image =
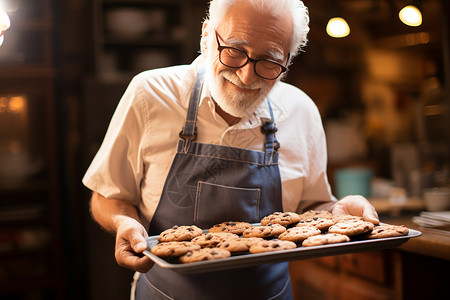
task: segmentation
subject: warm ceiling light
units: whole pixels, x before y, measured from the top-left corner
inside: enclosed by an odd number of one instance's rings
[[[421,12],[417,7],[410,5],[409,5],[400,10],[399,15],[400,20],[405,24],[409,26],[415,26],[413,27],[420,26],[422,23],[422,16]]]
[[[336,17],[329,20],[326,28],[326,32],[332,37],[339,38],[346,37],[350,32],[350,28],[346,21],[342,18],[340,17]]]
[[[0,46],[3,42],[4,38],[4,34],[6,30],[10,27],[10,20],[7,14],[2,10],[0,10]]]

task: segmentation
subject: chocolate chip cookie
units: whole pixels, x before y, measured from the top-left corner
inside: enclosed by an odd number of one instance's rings
[[[189,263],[201,261],[218,259],[223,258],[230,257],[231,255],[230,251],[226,250],[227,249],[213,248],[204,248],[196,250],[187,252],[186,254],[180,257],[180,262],[185,263]]]
[[[312,236],[309,237],[302,242],[302,246],[304,247],[317,246],[321,245],[339,243],[348,242],[351,240],[348,236],[340,234],[334,233],[327,233],[329,234],[324,234]]]
[[[400,225],[380,224],[382,225],[374,226],[373,230],[369,233],[367,237],[371,239],[381,238],[394,237],[406,235],[409,233],[409,229],[405,226],[404,225]]]
[[[282,233],[286,231],[286,229],[284,226],[277,224],[267,224],[269,225],[261,226],[253,226],[245,230],[242,235],[245,237],[253,237],[268,238],[272,238],[277,237]]]
[[[264,239],[260,238],[254,237],[247,238],[243,237],[239,237],[238,239],[231,239],[225,240],[216,245],[219,248],[226,249],[232,253],[241,252],[245,252],[249,251],[250,247],[256,243],[261,241]]]
[[[188,226],[178,226],[176,225],[164,231],[159,235],[158,240],[159,242],[182,241],[188,241],[202,234],[202,229],[194,225]]]
[[[209,229],[209,232],[225,232],[232,233],[240,235],[248,228],[252,226],[251,224],[246,222],[242,222],[228,221],[229,222],[225,222],[218,224],[215,225]]]
[[[249,248],[250,253],[260,253],[274,251],[285,250],[290,249],[294,249],[298,246],[293,242],[289,241],[284,241],[275,239],[273,240],[264,240],[253,245]]]
[[[229,233],[222,232],[220,233],[209,233],[203,234],[193,239],[192,240],[193,243],[201,246],[202,247],[207,247],[209,248],[216,247],[218,243],[227,240],[240,238],[237,234]]]
[[[299,215],[299,216],[301,220],[310,219],[315,217],[319,217],[323,219],[332,219],[333,217],[332,213],[327,211],[321,211],[309,210]]]
[[[276,224],[286,226],[297,222],[301,219],[300,218],[298,214],[293,212],[275,212],[265,217],[260,221],[261,225]]]
[[[162,258],[177,257],[181,256],[185,254],[189,251],[191,251],[196,250],[201,248],[201,246],[188,241],[177,242],[175,241],[173,242],[167,242],[159,243],[153,247],[151,249],[151,253],[152,253],[157,256]]]
[[[354,219],[348,218],[350,219],[344,219],[339,221],[333,225],[329,227],[328,232],[329,233],[336,233],[343,234],[349,236],[353,236],[368,233],[372,231],[374,227],[374,224],[369,222],[358,219]]]
[[[317,235],[321,234],[321,230],[313,226],[309,225],[310,226],[306,225],[304,226],[288,228],[284,233],[280,234],[278,238],[281,240],[290,241],[297,243],[299,243],[311,236]]]
[[[316,216],[313,216],[315,217],[305,219],[301,219],[297,224],[296,227],[307,226],[313,226],[317,228],[322,231],[323,231],[327,230],[330,226],[334,225],[334,221],[330,218],[324,218]]]

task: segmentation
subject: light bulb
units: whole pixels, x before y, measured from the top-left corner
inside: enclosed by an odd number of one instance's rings
[[[2,36],[6,30],[10,27],[10,20],[7,14],[2,10],[0,10],[0,36]]]
[[[421,12],[417,7],[410,5],[409,5],[400,10],[399,15],[400,20],[405,24],[409,26],[415,26],[413,27],[420,26],[422,23],[422,16]]]
[[[342,18],[340,17],[336,17],[329,20],[326,29],[327,33],[332,37],[339,38],[346,37],[350,32],[350,28],[346,21]]]
[[[6,30],[10,27],[10,20],[7,14],[2,10],[0,10],[0,47],[3,43],[4,39],[4,34]]]

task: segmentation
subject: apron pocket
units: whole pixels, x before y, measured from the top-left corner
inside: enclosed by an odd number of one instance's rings
[[[243,221],[251,223],[256,223],[260,221],[259,211],[260,195],[260,188],[240,188],[215,184],[199,181],[197,185],[197,191],[195,201],[195,209],[194,216],[196,224],[202,228],[209,228],[216,224],[227,221]],[[219,197],[220,201],[216,201]]]

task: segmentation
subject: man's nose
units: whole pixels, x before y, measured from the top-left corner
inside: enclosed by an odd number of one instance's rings
[[[255,72],[254,69],[254,63],[250,61],[246,64],[246,65],[238,69],[238,70],[236,73],[237,75],[244,84],[248,85],[256,81],[258,76]]]

